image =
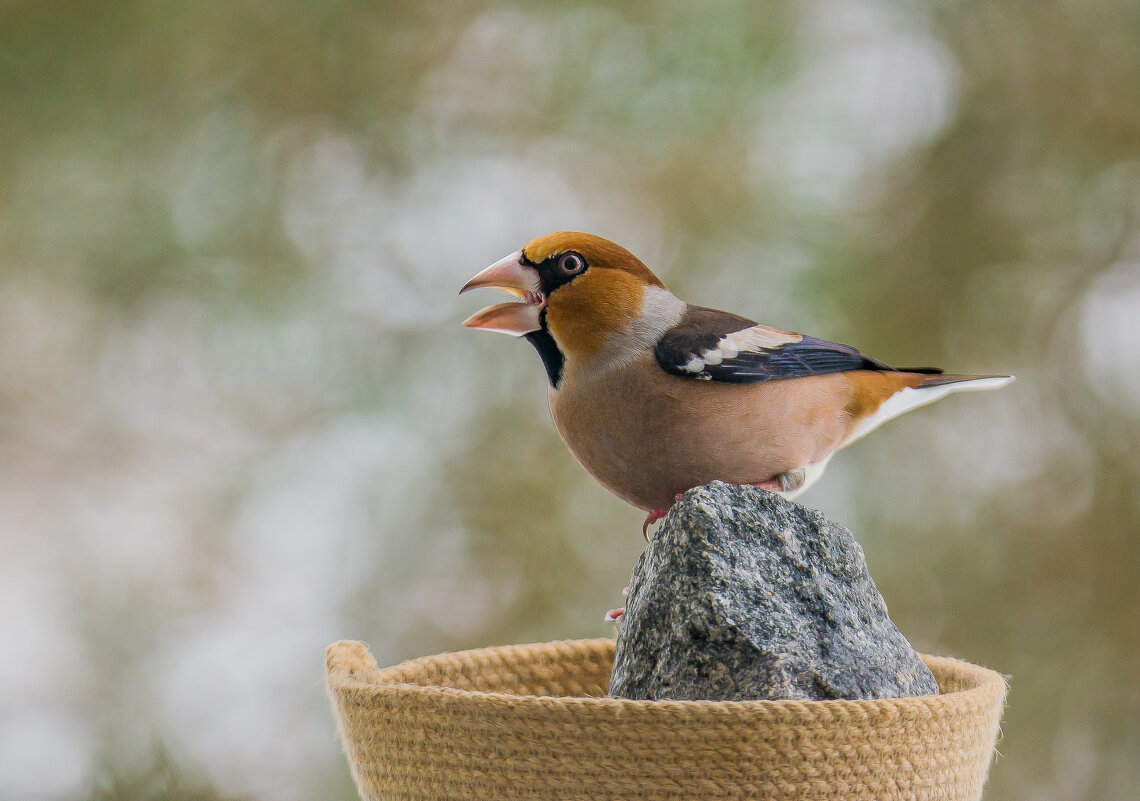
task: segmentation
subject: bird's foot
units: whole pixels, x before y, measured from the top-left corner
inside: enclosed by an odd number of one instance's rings
[[[789,493],[797,490],[804,486],[806,479],[806,471],[802,468],[794,470],[782,472],[776,477],[779,481],[784,492]]]
[[[751,485],[773,492],[784,493],[793,492],[801,488],[806,480],[806,471],[802,468],[793,470],[782,472],[770,479],[760,482],[756,482]]]
[[[655,510],[650,510],[647,514],[643,526],[643,535],[646,542],[649,542],[648,530],[650,526],[664,518],[668,514],[669,509],[659,509]]]
[[[649,511],[643,524],[643,535],[646,542],[649,542],[648,527],[662,519],[667,515],[669,509],[657,509]],[[683,493],[677,493],[674,498],[674,504],[683,497]]]
[[[751,483],[752,486],[772,492],[782,492],[782,485],[778,478],[773,478],[764,481]]]
[[[608,610],[604,617],[604,622],[616,622],[621,618],[625,611],[624,607]],[[622,597],[627,597],[631,589],[627,586],[622,589]]]

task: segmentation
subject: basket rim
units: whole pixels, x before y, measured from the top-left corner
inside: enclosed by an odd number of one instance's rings
[[[952,657],[917,654],[938,678],[966,677],[969,687],[925,696],[908,696],[878,699],[780,700],[759,699],[739,701],[626,699],[607,696],[540,695],[463,689],[436,684],[421,684],[405,681],[384,681],[384,675],[405,671],[419,664],[462,658],[476,659],[560,646],[579,651],[612,648],[615,639],[604,637],[488,647],[435,654],[405,661],[380,669],[366,642],[343,640],[332,643],[326,648],[326,675],[330,690],[364,692],[374,696],[414,695],[426,699],[452,699],[476,703],[505,703],[546,707],[555,704],[566,706],[587,706],[599,709],[717,711],[733,714],[748,712],[772,713],[806,711],[844,715],[883,711],[892,708],[921,704],[931,707],[959,707],[971,701],[987,706],[1004,698],[1008,688],[1008,677],[991,669]]]

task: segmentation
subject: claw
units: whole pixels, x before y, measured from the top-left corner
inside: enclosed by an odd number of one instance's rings
[[[648,530],[649,526],[661,520],[667,515],[668,511],[667,509],[658,509],[656,510],[650,510],[647,515],[643,524],[643,535],[647,544],[649,541]]]

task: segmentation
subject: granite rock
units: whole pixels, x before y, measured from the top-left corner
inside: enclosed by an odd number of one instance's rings
[[[935,694],[938,690],[934,677],[889,617],[887,608],[868,571],[863,551],[850,532],[821,514],[758,488],[715,482],[690,490],[678,501],[636,565],[619,633],[610,689],[612,696],[635,699],[864,699]]]

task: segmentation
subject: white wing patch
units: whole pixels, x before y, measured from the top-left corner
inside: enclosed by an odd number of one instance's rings
[[[802,335],[784,331],[761,325],[757,325],[752,327],[733,332],[721,338],[714,347],[703,351],[699,355],[695,355],[682,367],[686,372],[701,373],[707,365],[719,365],[726,359],[733,359],[742,351],[751,351],[770,350],[784,345],[802,341]]]
[[[727,341],[739,350],[772,349],[782,345],[800,342],[804,338],[800,334],[788,332],[762,325],[757,325],[752,327],[735,332],[724,337],[718,347]]]
[[[907,412],[940,399],[949,394],[962,391],[974,391],[996,389],[1005,386],[1014,381],[1014,376],[995,376],[927,387],[906,388],[896,393],[883,402],[877,411],[857,424],[843,444],[844,447],[869,433],[884,423]]]

